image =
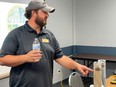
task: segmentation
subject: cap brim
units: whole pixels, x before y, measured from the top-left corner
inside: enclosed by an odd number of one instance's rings
[[[42,8],[42,10],[46,12],[53,13],[55,10],[56,9],[47,5],[46,7]]]

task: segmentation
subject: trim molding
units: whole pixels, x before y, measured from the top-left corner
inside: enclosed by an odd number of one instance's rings
[[[76,45],[72,45],[74,46],[69,46],[61,48],[64,54],[68,56],[71,55],[75,54],[88,53],[100,54],[111,55],[116,56],[116,47],[109,47],[95,46],[90,46]]]

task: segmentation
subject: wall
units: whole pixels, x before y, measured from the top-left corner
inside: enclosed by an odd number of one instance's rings
[[[8,2],[17,3],[21,3],[26,4],[31,0],[9,0],[11,1],[7,0],[0,0],[2,2]]]
[[[76,39],[76,43],[77,47],[76,52],[79,53],[97,53],[101,54],[116,55],[116,38],[115,40],[116,34],[115,35],[116,31],[116,0],[75,0],[75,28],[76,34],[75,32]],[[116,64],[116,63],[107,63],[107,76],[111,75],[115,68]]]
[[[113,38],[116,37],[116,7],[116,0],[76,0],[76,10],[75,14],[76,18],[76,28],[77,32],[76,30],[77,36],[77,44],[79,45],[96,46],[103,46],[112,47],[116,47],[116,40]]]
[[[46,0],[47,3],[48,1],[51,5],[52,6],[56,9],[55,13],[51,14],[50,15],[48,21],[47,28],[52,31],[55,35],[60,44],[61,47],[64,47],[69,46],[73,44],[73,0]]]
[[[47,29],[51,30],[55,35],[57,39],[58,40],[61,47],[62,48],[72,45],[74,40],[73,37],[73,1],[71,0],[47,0],[45,1],[56,9],[56,10],[54,14],[50,14],[49,17],[47,27]],[[62,78],[61,79],[61,74],[57,74],[57,71],[58,69],[62,70],[63,74],[64,74],[64,78],[63,79],[67,78],[71,72],[71,71],[66,69],[62,67],[56,63],[54,61],[54,66],[55,64],[54,68],[53,83],[59,82]],[[11,1],[7,0],[0,0],[1,1],[8,2],[19,3],[23,3],[27,4],[30,0],[9,0]],[[1,81],[3,82],[0,82],[1,83],[0,85],[3,85],[4,80]],[[67,50],[63,50],[64,52]]]

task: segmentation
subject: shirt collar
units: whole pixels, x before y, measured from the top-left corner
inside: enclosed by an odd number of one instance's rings
[[[30,32],[35,32],[35,30],[31,28],[27,22],[29,21],[26,21],[25,25],[26,29]],[[45,33],[47,33],[46,30],[45,26],[44,28],[43,26],[40,32],[40,34]]]

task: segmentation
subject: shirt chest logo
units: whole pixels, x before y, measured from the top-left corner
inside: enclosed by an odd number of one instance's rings
[[[45,43],[49,43],[49,39],[42,39],[42,42]]]

